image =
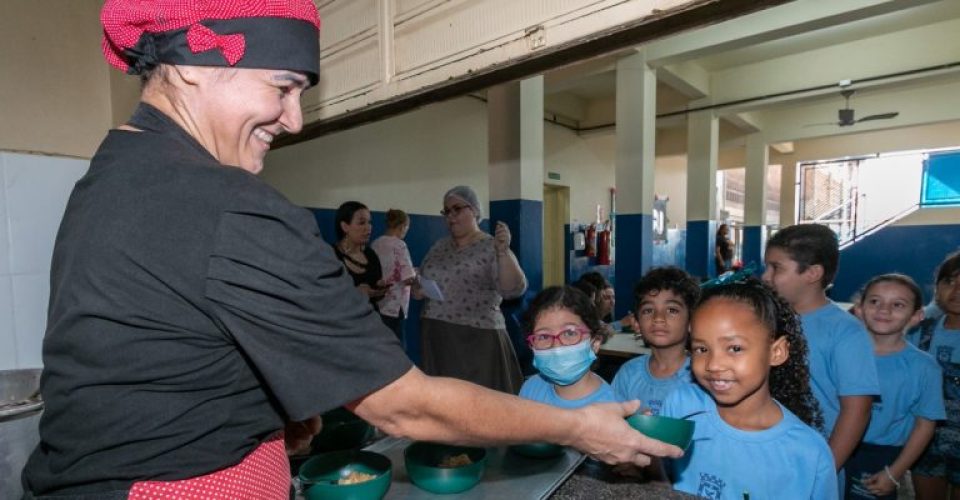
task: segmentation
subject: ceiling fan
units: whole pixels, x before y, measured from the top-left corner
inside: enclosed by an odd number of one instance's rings
[[[845,100],[845,104],[844,108],[838,110],[838,121],[825,123],[811,124],[805,126],[835,125],[841,127],[851,126],[861,122],[877,120],[883,120],[895,118],[899,115],[899,112],[890,112],[868,115],[858,119],[855,116],[855,112],[849,105],[850,98],[856,90],[849,89],[840,91]]]

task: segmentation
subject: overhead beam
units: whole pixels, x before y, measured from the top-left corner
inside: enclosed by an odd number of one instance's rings
[[[657,68],[657,76],[658,80],[670,86],[692,100],[700,99],[706,97],[710,91],[710,73],[704,68],[698,64],[692,61],[688,61],[675,64],[667,65]]]
[[[910,7],[934,2],[935,0],[797,0],[778,7],[762,11],[694,31],[682,33],[655,41],[645,46],[650,64],[657,67],[681,62],[815,30],[904,9]]]
[[[780,102],[802,99],[839,91],[838,81],[851,80],[855,89],[896,83],[902,84],[911,80],[939,77],[960,72],[960,18],[918,28],[914,28],[745,65],[729,68],[711,73],[709,98],[713,104],[736,103],[724,108],[723,113],[742,112]],[[915,71],[923,68],[932,68],[925,72]],[[806,92],[793,92],[809,88]]]

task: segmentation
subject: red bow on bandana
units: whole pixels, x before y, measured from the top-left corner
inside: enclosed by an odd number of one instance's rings
[[[195,53],[203,52],[213,49],[220,49],[224,57],[231,66],[235,65],[243,56],[245,52],[245,39],[243,34],[220,35],[205,26],[201,24],[193,24],[189,29],[186,36],[188,45],[191,51]]]

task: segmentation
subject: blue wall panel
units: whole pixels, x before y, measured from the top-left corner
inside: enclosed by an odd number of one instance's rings
[[[889,226],[841,251],[839,271],[833,287],[829,292],[832,299],[838,301],[848,301],[863,284],[875,275],[892,272],[899,272],[912,277],[921,287],[924,293],[926,302],[932,298],[934,273],[938,265],[948,253],[955,251],[960,247],[960,223],[947,225]]]
[[[701,279],[715,276],[716,268],[714,260],[715,242],[715,236],[717,225],[715,221],[687,221],[686,248],[686,263],[685,268],[688,273]]]
[[[743,231],[742,262],[745,268],[752,263],[756,263],[758,272],[762,272],[763,266],[763,247],[765,243],[765,232],[766,228],[763,226],[744,226]]]
[[[618,214],[616,218],[616,247],[615,276],[614,287],[617,300],[614,314],[614,318],[622,318],[627,312],[633,308],[633,286],[651,266],[653,262],[653,223],[651,214]]]

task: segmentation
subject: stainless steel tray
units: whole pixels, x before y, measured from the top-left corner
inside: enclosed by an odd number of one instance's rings
[[[528,499],[546,499],[569,477],[584,458],[582,454],[571,448],[566,448],[564,454],[557,457],[546,459],[527,458],[510,452],[507,447],[487,448],[487,466],[481,480],[475,487],[462,493],[450,495],[436,495],[420,489],[411,483],[404,466],[403,453],[410,440],[388,437],[369,446],[365,449],[386,455],[392,461],[392,485],[384,498],[391,500],[418,499],[460,499],[469,500],[519,498]]]

